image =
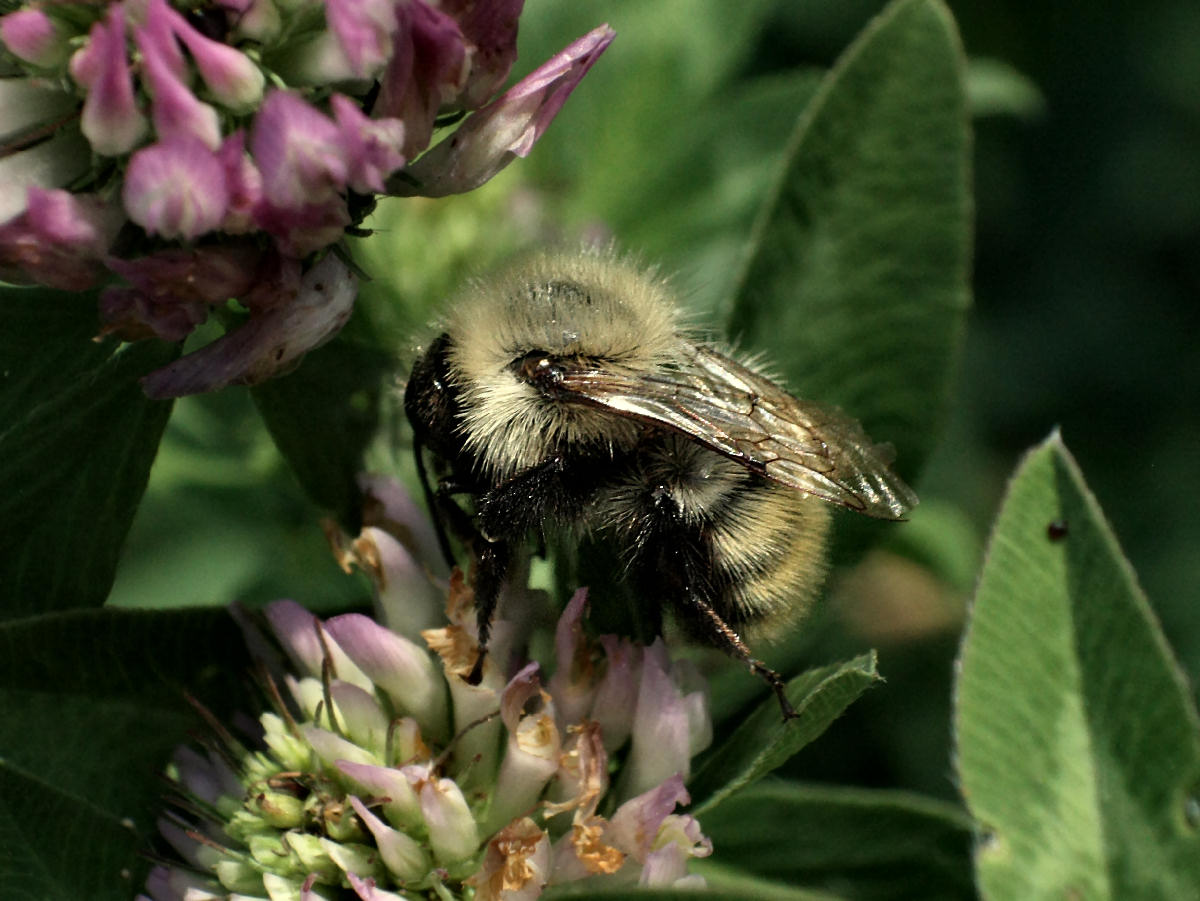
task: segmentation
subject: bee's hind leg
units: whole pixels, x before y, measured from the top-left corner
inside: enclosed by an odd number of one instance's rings
[[[777,698],[785,721],[799,716],[786,696],[786,685],[780,674],[768,667],[754,656],[740,636],[720,615],[710,603],[692,593],[685,603],[701,617],[709,627],[705,633],[712,643],[730,655],[742,661],[771,687]]]
[[[487,542],[481,540],[475,548],[474,561],[474,592],[479,652],[471,671],[466,678],[469,684],[476,685],[480,683],[489,643],[491,627],[501,591],[512,567],[514,549],[508,541]]]

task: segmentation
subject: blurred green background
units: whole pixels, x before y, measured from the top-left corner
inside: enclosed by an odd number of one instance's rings
[[[1005,481],[1022,452],[1058,426],[1110,519],[1189,675],[1200,673],[1200,514],[1200,308],[1200,52],[1200,6],[1186,0],[1153,0],[1140,4],[1028,4],[1009,2],[952,3],[971,62],[970,91],[975,114],[977,233],[974,300],[949,427],[917,486],[923,505],[888,547],[833,575],[824,607],[803,636],[805,657],[825,661],[877,646],[886,682],[788,766],[791,775],[868,785],[900,785],[952,798],[949,718],[952,666],[964,609]],[[863,0],[554,2],[529,0],[522,21],[520,75],[599,22],[610,22],[619,35],[531,154],[478,193],[442,201],[406,200],[382,203],[355,255],[374,280],[364,288],[350,337],[394,351],[398,373],[452,285],[524,246],[608,237],[673,274],[701,321],[718,322],[750,228],[794,124],[821,74],[882,4]],[[112,602],[136,607],[259,602],[287,595],[324,610],[366,601],[367,586],[336,568],[318,525],[321,512],[305,499],[263,430],[247,391],[229,391],[179,402],[119,569]],[[385,409],[383,437],[371,454],[374,468],[409,471],[402,424]]]

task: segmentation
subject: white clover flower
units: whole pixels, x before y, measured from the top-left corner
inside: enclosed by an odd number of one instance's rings
[[[684,786],[692,757],[712,739],[706,695],[689,670],[671,661],[661,640],[647,649],[611,635],[592,642],[581,628],[587,593],[577,591],[558,622],[555,673],[547,680],[537,662],[519,663],[510,652],[512,628],[499,621],[479,685],[466,683],[478,652],[472,591],[457,571],[449,580],[445,624],[405,636],[362,614],[344,614],[323,621],[293,601],[278,601],[266,608],[266,622],[287,655],[290,671],[274,684],[275,709],[262,715],[255,741],[240,742],[227,735],[203,751],[182,747],[173,762],[177,809],[163,818],[159,828],[182,862],[156,866],[142,897],[151,901],[285,899],[534,899],[549,885],[585,880],[614,885],[694,885],[686,863],[713,850],[694,818],[677,811],[690,800]],[[379,529],[369,529],[345,552],[367,562],[385,605],[394,605],[396,584],[413,584],[411,560]],[[381,522],[411,520],[412,503],[393,488],[385,489]],[[614,769],[611,753],[627,745],[624,764]],[[401,529],[411,540],[421,529]]]

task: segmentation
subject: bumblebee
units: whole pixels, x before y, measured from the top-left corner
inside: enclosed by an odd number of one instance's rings
[[[693,638],[723,649],[771,684],[786,718],[795,715],[785,696],[783,678],[753,656],[743,637],[777,634],[804,613],[823,580],[831,504],[881,519],[901,519],[918,499],[887,465],[887,449],[873,445],[858,424],[837,411],[794,398],[755,366],[687,329],[664,279],[608,252],[541,254],[473,284],[452,304],[440,333],[419,356],[405,389],[405,411],[413,427],[418,466],[434,516],[473,552],[480,645],[484,651],[501,588],[518,551],[529,538],[554,531],[615,541],[629,575],[644,602],[665,605]],[[430,483],[424,455],[433,458],[437,485]],[[471,499],[470,513],[456,502],[456,495]]]

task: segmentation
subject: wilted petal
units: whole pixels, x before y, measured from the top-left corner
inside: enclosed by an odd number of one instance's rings
[[[398,119],[372,119],[363,114],[355,102],[340,94],[336,94],[330,99],[347,162],[347,184],[355,190],[363,193],[384,191],[384,179],[403,165],[405,160],[400,151],[404,141],[404,124]]]
[[[400,119],[405,123],[405,144],[402,150],[404,156],[410,159],[428,146],[438,111],[443,104],[456,97],[464,86],[468,68],[465,40],[457,23],[446,13],[420,0],[396,6],[399,23],[391,58],[381,82],[381,91],[374,110],[375,115]]]
[[[133,259],[107,257],[106,263],[110,269],[147,294],[179,299],[196,300],[211,304],[218,304],[239,296],[251,287],[262,253],[250,243],[209,246],[193,249],[173,248]]]
[[[465,882],[476,888],[475,901],[529,901],[539,897],[550,876],[551,852],[549,837],[532,819],[525,817],[511,823],[495,835],[489,842],[480,870]]]
[[[195,326],[206,320],[211,307],[237,297],[250,288],[260,264],[260,251],[252,245],[223,244],[193,249],[174,248],[134,259],[106,258],[107,267],[131,283],[134,287],[111,287],[102,292],[100,306],[104,326],[101,334],[115,334],[126,340],[136,340],[153,335],[167,340],[178,341],[186,337]]]
[[[499,829],[515,817],[531,812],[546,785],[558,769],[561,737],[554,720],[554,709],[549,695],[541,690],[537,663],[531,663],[518,672],[507,685],[501,698],[501,717],[508,734],[505,753],[495,784],[492,803],[482,830],[487,834]],[[531,703],[536,706],[532,711],[526,712]]]
[[[333,254],[329,254],[304,276],[300,293],[292,302],[250,318],[244,325],[203,348],[142,379],[143,389],[148,396],[156,398],[180,396],[208,391],[230,384],[256,384],[292,366],[306,353],[334,336],[350,317],[357,290],[357,277]]]
[[[393,179],[388,188],[395,194],[437,197],[473,190],[488,181],[515,158],[527,155],[575,87],[615,36],[611,28],[603,25],[570,45],[490,104],[467,117],[454,133],[420,158],[405,172],[406,180]]]
[[[24,214],[0,226],[0,275],[15,280],[24,276],[50,286],[67,290],[82,290],[92,285],[102,270],[100,261],[124,219],[120,213],[96,195],[76,195],[60,190],[45,190],[31,186],[27,193],[27,205]]]
[[[135,105],[133,87],[126,50],[123,8],[119,3],[109,6],[106,21],[93,24],[86,45],[72,56],[70,69],[73,79],[88,89],[81,116],[81,130],[95,151],[101,155],[118,156],[128,152],[140,142],[147,130],[146,121]]]
[[[0,38],[14,56],[36,66],[45,67],[57,66],[67,58],[69,49],[66,36],[61,33],[55,22],[39,8],[27,7],[0,17]]]
[[[130,160],[122,191],[122,201],[130,217],[150,233],[164,237],[190,240],[215,229],[221,222],[227,209],[228,195],[224,169],[217,157],[198,139],[187,137],[178,137],[139,150]]]
[[[609,823],[600,816],[590,816],[573,823],[571,830],[559,839],[553,848],[552,883],[559,884],[599,875],[610,875],[618,872],[625,864],[627,854],[612,844],[607,835],[610,830]]]
[[[403,880],[415,881],[427,874],[430,864],[429,856],[418,843],[406,834],[392,828],[372,813],[359,798],[351,796],[349,800],[355,811],[374,837],[384,864],[391,873]]]
[[[444,680],[426,650],[381,626],[367,617],[355,614],[347,614],[327,620],[326,629],[354,662],[380,688],[385,692],[399,712],[412,716],[421,725],[423,733],[434,738],[445,736],[447,724],[446,693]]]
[[[551,813],[575,809],[577,819],[587,818],[595,813],[600,800],[609,788],[608,761],[599,724],[593,721],[589,721],[572,728],[564,746],[555,783],[556,792],[553,799],[556,803],[550,806]]]

